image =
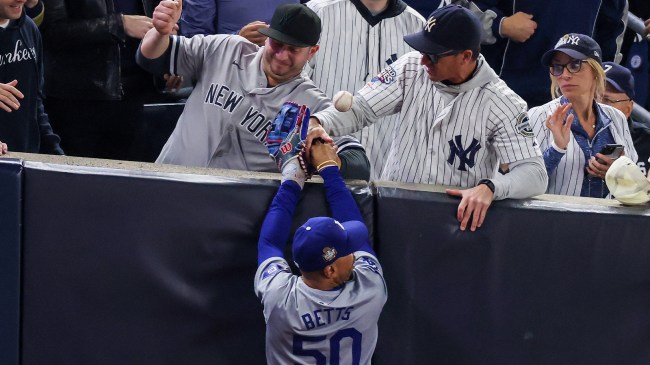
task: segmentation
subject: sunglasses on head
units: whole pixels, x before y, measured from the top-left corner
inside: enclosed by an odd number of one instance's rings
[[[440,59],[444,57],[456,55],[462,53],[462,51],[449,51],[439,54],[426,54],[429,58],[433,64],[437,64]]]
[[[565,64],[558,64],[554,63],[549,66],[550,72],[553,76],[561,76],[565,67],[570,73],[575,74],[581,70],[581,66],[583,62],[588,62],[585,60],[574,60],[570,62]]]

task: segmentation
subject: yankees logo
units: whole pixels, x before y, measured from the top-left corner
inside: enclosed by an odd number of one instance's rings
[[[475,156],[477,152],[481,149],[481,146],[476,138],[473,138],[471,144],[467,149],[463,148],[461,135],[457,135],[453,140],[448,140],[451,150],[450,156],[447,160],[447,164],[453,165],[457,155],[461,163],[460,164],[457,170],[463,171],[467,171],[466,165],[473,169],[475,162]]]
[[[427,19],[427,23],[426,23],[424,28],[427,32],[431,32],[431,30],[436,23],[436,18],[432,18],[434,17]]]

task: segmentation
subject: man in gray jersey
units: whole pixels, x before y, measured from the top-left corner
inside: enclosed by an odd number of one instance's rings
[[[469,188],[465,190],[447,190],[448,194],[462,198],[456,213],[462,231],[466,229],[471,218],[471,231],[481,226],[491,202],[496,199],[513,198],[525,198],[544,193],[548,179],[540,152],[528,121],[525,104],[493,71],[480,54],[481,25],[476,17],[468,10],[455,4],[438,9],[431,14],[422,30],[403,39],[419,52],[408,53],[387,68],[356,93],[351,111],[341,113],[332,108],[315,114],[310,123],[312,129],[308,143],[315,135],[328,140],[325,129],[334,135],[350,133],[375,122],[382,116],[400,113],[400,120],[382,177],[386,180],[456,186]],[[509,171],[506,175],[496,172],[501,165],[502,171]]]
[[[377,320],[388,297],[382,269],[369,243],[368,232],[360,212],[332,159],[336,154],[334,148],[328,144],[316,144],[311,152],[313,166],[318,166],[324,181],[326,194],[333,217],[313,217],[299,227],[294,236],[292,248],[293,258],[302,276],[293,275],[288,263],[283,257],[284,247],[289,236],[294,212],[299,200],[305,176],[296,159],[288,162],[282,170],[282,183],[270,207],[263,224],[258,245],[258,267],[255,277],[255,291],[264,306],[264,316],[267,324],[266,337],[266,355],[268,364],[369,364],[376,345],[378,334]]]
[[[352,92],[358,90],[377,74],[404,54],[413,50],[408,44],[403,41],[403,36],[420,30],[424,24],[424,18],[401,0],[311,0],[307,4],[321,19],[323,26],[319,51],[307,65],[310,77],[318,87],[331,97],[341,90]],[[379,179],[393,138],[392,133],[397,122],[398,114],[381,119],[379,123],[367,127],[355,134],[365,148],[372,166],[372,179]]]
[[[276,171],[276,165],[269,157],[264,143],[268,128],[283,102],[290,100],[308,106],[315,112],[331,105],[330,99],[307,78],[300,75],[303,67],[317,52],[321,25],[318,16],[301,4],[288,4],[279,6],[274,13],[270,27],[259,30],[269,37],[262,48],[236,35],[198,35],[191,38],[172,35],[172,30],[181,14],[182,1],[163,0],[154,10],[153,27],[145,36],[138,51],[137,60],[142,67],[154,73],[169,73],[197,81],[174,131],[163,148],[156,162],[182,165],[256,171]],[[368,179],[369,164],[361,145],[345,138],[338,142],[343,174],[345,178]]]

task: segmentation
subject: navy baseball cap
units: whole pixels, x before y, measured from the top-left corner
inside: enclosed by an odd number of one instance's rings
[[[626,94],[630,99],[634,99],[635,95],[635,89],[634,78],[630,70],[625,67],[620,65],[613,62],[604,62],[603,67],[605,72],[606,80],[612,87],[618,91]]]
[[[459,5],[447,5],[432,12],[426,22],[422,31],[404,36],[404,41],[415,50],[425,54],[440,54],[450,51],[454,51],[475,50],[479,48],[481,42],[482,28],[479,19],[469,10]]]
[[[305,272],[311,272],[321,270],[335,261],[339,258],[344,257],[354,252],[364,243],[368,240],[368,231],[366,226],[363,222],[357,221],[350,221],[341,223],[334,219],[329,217],[316,217],[310,219],[298,228],[294,236],[292,250],[294,260],[299,269]]]
[[[258,32],[278,41],[287,44],[298,47],[307,47],[316,45],[319,41],[321,30],[321,20],[315,12],[306,6],[301,4],[284,4],[277,7],[274,13],[269,27],[259,29]]]
[[[564,53],[573,58],[579,60],[585,60],[591,58],[602,64],[602,52],[600,47],[596,41],[587,35],[576,33],[569,33],[560,38],[553,49],[546,52],[543,54],[541,61],[544,66],[550,66],[555,53],[559,51]]]

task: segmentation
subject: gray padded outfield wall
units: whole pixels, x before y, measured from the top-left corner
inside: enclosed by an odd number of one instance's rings
[[[237,173],[217,170],[176,168],[157,165],[26,155],[23,169],[18,162],[0,158],[1,221],[0,265],[0,364],[211,364],[264,364],[264,322],[261,307],[253,292],[257,236],[266,211],[278,186],[277,174]],[[479,232],[460,232],[454,215],[459,200],[449,197],[438,187],[382,183],[370,189],[366,184],[351,184],[351,189],[373,234],[388,285],[389,298],[379,323],[379,340],[373,364],[650,364],[650,207],[620,207],[616,201],[546,196],[531,200],[495,202]],[[308,184],[294,221],[294,228],[311,216],[327,214],[321,183]],[[17,304],[18,283],[22,283],[22,296]],[[75,165],[103,163],[105,167]]]
[[[264,341],[265,327],[261,305],[253,293],[253,279],[256,268],[258,234],[266,211],[279,184],[278,180],[153,173],[122,170],[72,167],[27,162],[25,170],[25,214],[22,355],[24,364],[121,364],[264,364]],[[296,227],[312,215],[328,215],[321,184],[309,185],[297,212]],[[367,186],[356,190],[359,203],[369,215],[372,202]]]

